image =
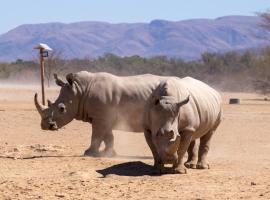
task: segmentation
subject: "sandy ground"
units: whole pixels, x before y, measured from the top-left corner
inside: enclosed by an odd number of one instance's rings
[[[270,199],[270,102],[260,101],[261,97],[254,94],[235,94],[223,93],[224,105],[224,118],[213,139],[209,155],[211,169],[207,170],[189,169],[187,175],[167,175],[157,176],[153,175],[151,166],[153,162],[150,151],[141,133],[132,133],[115,131],[116,142],[115,147],[119,156],[115,158],[94,158],[81,156],[90,143],[91,129],[90,124],[74,121],[58,132],[41,131],[40,126],[40,118],[33,105],[33,95],[39,88],[31,89],[6,87],[8,88],[0,88],[0,199],[108,199],[192,199],[196,200],[209,199]],[[227,105],[228,97],[236,97],[241,98],[241,105]],[[49,91],[49,96],[55,98],[58,92],[54,89]]]

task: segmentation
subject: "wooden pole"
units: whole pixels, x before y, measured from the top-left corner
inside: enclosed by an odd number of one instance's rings
[[[41,81],[42,97],[42,104],[45,105],[45,97],[44,82],[44,61],[43,54],[43,50],[44,49],[40,48],[40,60],[41,76]]]

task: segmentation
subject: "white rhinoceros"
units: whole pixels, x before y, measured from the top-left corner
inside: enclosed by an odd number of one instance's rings
[[[154,165],[161,173],[164,172],[164,164],[168,163],[173,164],[172,171],[174,173],[186,173],[186,167],[204,169],[209,167],[206,161],[206,157],[208,152],[211,138],[214,132],[220,123],[222,111],[221,108],[221,98],[218,92],[201,81],[188,77],[182,79],[176,78],[170,78],[160,83],[149,98],[145,108],[144,121],[145,136],[148,144],[153,154],[155,163]],[[199,151],[196,149],[195,140],[200,137],[200,142]],[[188,150],[188,158],[186,162],[184,160],[184,155]]]
[[[107,73],[93,73],[82,71],[74,74],[69,74],[66,76],[67,82],[64,82],[55,75],[57,85],[61,86],[61,90],[58,98],[54,103],[48,102],[48,107],[43,106],[38,102],[36,93],[34,100],[37,109],[42,118],[41,123],[41,128],[45,130],[56,130],[69,123],[74,119],[81,120],[92,124],[92,135],[90,147],[85,151],[84,155],[99,156],[101,155],[112,156],[116,153],[113,148],[114,142],[114,137],[112,131],[114,129],[138,132],[143,132],[143,110],[147,100],[160,81],[167,78],[148,74],[135,76],[120,77]],[[105,144],[105,148],[104,152],[99,152],[100,145],[103,140]]]

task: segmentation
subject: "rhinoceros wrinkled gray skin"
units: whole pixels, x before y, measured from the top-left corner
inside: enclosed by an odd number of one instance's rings
[[[94,156],[112,156],[116,154],[113,148],[114,138],[112,131],[114,129],[138,132],[143,132],[143,111],[147,100],[162,79],[163,80],[169,77],[164,77],[147,74],[143,75],[120,77],[107,73],[93,73],[82,71],[74,74],[69,74],[66,76],[67,82],[65,82],[55,75],[56,82],[61,88],[59,96],[54,103],[48,102],[48,107],[42,106],[38,101],[36,93],[34,100],[36,107],[41,116],[41,128],[45,130],[56,130],[62,127],[74,119],[81,120],[92,124],[92,135],[90,147],[85,151],[85,155]],[[105,148],[103,152],[99,151],[100,145],[103,140],[105,144]]]
[[[191,168],[205,169],[209,167],[206,158],[209,148],[212,135],[220,123],[222,114],[221,105],[221,98],[218,92],[204,83],[198,80],[188,77],[182,79],[176,78],[169,78],[166,80],[161,82],[149,98],[145,108],[144,119],[144,130],[146,139],[154,157],[155,166],[159,173],[168,173],[164,168],[164,164],[172,164],[172,167],[169,173],[181,173],[186,173],[186,167]],[[200,141],[199,150],[197,149],[196,140],[198,137]],[[188,153],[188,158],[186,162],[184,160],[184,156],[187,151]]]

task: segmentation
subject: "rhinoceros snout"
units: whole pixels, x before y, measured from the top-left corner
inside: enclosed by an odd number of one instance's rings
[[[58,128],[56,122],[49,122],[49,130],[57,130]]]
[[[41,124],[41,128],[44,130],[58,130],[58,126],[57,126],[56,122],[46,122],[48,123],[43,123]]]

